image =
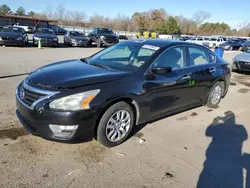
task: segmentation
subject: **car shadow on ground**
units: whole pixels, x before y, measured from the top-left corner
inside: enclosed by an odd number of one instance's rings
[[[220,116],[214,119],[213,121],[208,127],[206,131],[206,136],[212,138],[212,140],[206,151],[206,159],[204,163],[204,168],[200,174],[199,179],[197,184],[197,188],[241,188],[245,187],[249,188],[250,186],[249,175],[250,177],[250,155],[247,153],[242,153],[242,146],[244,141],[247,140],[248,136],[247,132],[243,125],[236,124],[236,118],[234,112],[228,111],[222,117]],[[244,181],[243,173],[243,169],[245,169],[247,174],[246,178]]]

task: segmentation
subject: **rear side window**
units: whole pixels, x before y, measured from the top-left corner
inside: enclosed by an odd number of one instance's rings
[[[190,47],[188,48],[189,54],[189,60],[190,66],[203,65],[208,64],[209,62],[209,57],[205,50],[203,50],[199,48]]]

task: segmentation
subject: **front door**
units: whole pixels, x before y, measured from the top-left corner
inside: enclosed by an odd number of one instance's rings
[[[191,87],[191,80],[192,72],[190,68],[186,67],[186,47],[175,47],[170,49],[169,49],[162,53],[158,59],[153,63],[151,68],[158,67],[171,67],[172,71],[168,73],[164,74],[154,74],[146,78],[144,86],[145,90],[145,95],[146,103],[148,107],[149,115],[148,119],[156,118],[170,111],[181,108],[190,104],[194,102],[192,93],[189,92],[189,88]]]

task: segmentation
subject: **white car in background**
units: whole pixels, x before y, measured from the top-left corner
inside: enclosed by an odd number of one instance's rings
[[[209,44],[204,38],[198,37],[200,38],[192,38],[186,41],[187,42],[199,44],[207,47],[209,46]]]
[[[24,29],[26,33],[33,33],[35,29],[34,27],[29,26],[15,25],[13,26],[17,27],[22,28]]]
[[[209,42],[209,47],[212,48],[218,47],[222,44],[228,41],[227,40],[226,38],[211,38],[206,42]]]

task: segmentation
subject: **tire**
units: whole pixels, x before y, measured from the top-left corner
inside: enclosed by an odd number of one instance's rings
[[[96,42],[97,46],[97,48],[101,48],[102,46],[101,39],[99,37]]]
[[[118,145],[124,142],[127,138],[131,132],[132,129],[134,125],[134,112],[130,105],[124,102],[118,102],[110,107],[110,108],[106,110],[99,122],[98,128],[97,131],[97,140],[103,145],[107,147],[113,147]],[[119,118],[120,116],[120,123],[122,118],[124,120],[124,122],[119,124],[119,119],[117,122],[117,113],[120,113]],[[113,135],[115,140],[111,141],[112,137]],[[121,138],[119,140],[118,136],[120,134]],[[125,131],[124,135],[122,133]],[[122,114],[123,111],[123,116]],[[112,128],[107,128],[110,127]]]
[[[207,101],[206,106],[210,108],[216,108],[220,102],[223,95],[223,90],[224,92],[223,86],[223,82],[216,82],[213,86],[211,90],[210,91]]]
[[[242,51],[242,47],[240,47],[239,46],[238,51]]]

